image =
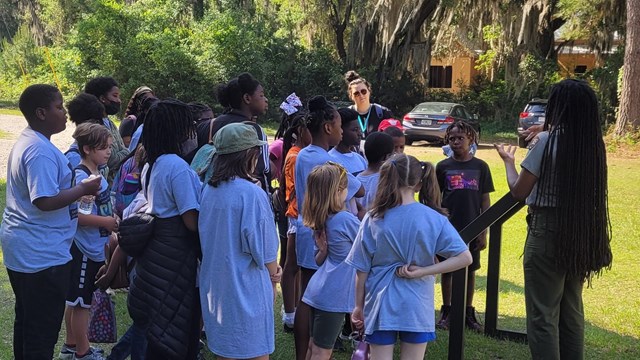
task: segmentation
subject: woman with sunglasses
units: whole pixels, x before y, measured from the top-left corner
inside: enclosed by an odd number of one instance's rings
[[[347,86],[348,96],[355,103],[350,107],[358,112],[358,122],[365,138],[369,133],[377,131],[380,122],[385,119],[393,118],[393,113],[387,108],[378,104],[370,102],[371,92],[371,85],[367,80],[361,77],[357,72],[350,70],[345,75],[345,79]]]

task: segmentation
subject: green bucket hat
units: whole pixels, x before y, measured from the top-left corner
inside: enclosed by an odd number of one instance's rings
[[[257,133],[253,126],[243,123],[231,123],[221,128],[215,135],[213,139],[213,145],[215,148],[217,154],[229,154],[239,152],[253,147],[265,145],[267,142],[258,139]]]

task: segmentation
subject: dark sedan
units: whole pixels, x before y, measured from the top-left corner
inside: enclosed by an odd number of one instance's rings
[[[425,102],[418,105],[412,110],[404,116],[403,121],[404,132],[406,139],[406,144],[410,145],[413,141],[425,140],[429,142],[444,143],[445,136],[447,127],[456,121],[461,120],[466,121],[480,133],[480,126],[476,115],[471,115],[463,105],[454,103],[436,102]]]

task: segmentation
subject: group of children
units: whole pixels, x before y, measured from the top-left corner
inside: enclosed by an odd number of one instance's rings
[[[328,359],[347,320],[366,336],[373,355],[389,359],[399,336],[404,359],[423,358],[427,342],[435,340],[435,326],[446,328],[447,286],[443,275],[443,318],[435,324],[433,291],[434,277],[475,263],[486,242],[478,238],[470,251],[457,232],[489,206],[488,193],[494,190],[487,164],[473,157],[470,146],[477,141],[475,131],[464,123],[452,123],[446,135],[454,155],[435,167],[404,154],[404,137],[396,120],[379,120],[377,129],[363,128],[368,133],[362,147],[363,115],[357,107],[338,109],[320,95],[310,99],[306,107],[293,95],[282,123],[282,148],[270,157],[265,133],[254,119],[265,113],[268,103],[260,83],[249,74],[242,74],[218,88],[218,97],[226,112],[214,119],[208,107],[158,99],[149,88],[138,88],[129,105],[134,125],[127,124],[131,153],[108,115],[119,112],[119,89],[111,77],[94,79],[67,105],[75,126],[74,142],[66,157],[50,143],[50,136],[65,129],[66,113],[59,90],[47,85],[32,85],[24,91],[19,103],[28,125],[11,152],[7,181],[7,201],[1,234],[4,257],[16,298],[14,349],[16,358],[51,358],[64,312],[66,335],[60,359],[103,359],[101,351],[90,346],[87,337],[89,309],[96,283],[109,286],[112,265],[135,260],[127,305],[133,324],[108,358],[196,359],[203,325],[208,348],[221,359],[266,359],[274,350],[273,304],[276,284],[281,283],[284,304],[283,324],[294,333],[297,359]],[[116,247],[110,266],[104,266],[104,245],[119,231],[120,220],[137,211],[154,216],[152,238],[133,260]],[[279,241],[269,179],[277,172],[285,202]],[[92,203],[90,212],[78,214],[77,200]],[[347,88],[361,87],[358,97],[367,94],[368,82],[358,81]],[[472,310],[468,326],[479,330]],[[276,262],[279,242],[282,264]],[[204,157],[206,166],[194,163]]]

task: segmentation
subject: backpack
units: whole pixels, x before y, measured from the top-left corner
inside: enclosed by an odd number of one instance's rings
[[[373,103],[371,104],[375,110],[378,119],[382,120],[383,118],[383,110],[382,106],[376,103]],[[348,107],[353,110],[357,110],[354,104]]]
[[[131,157],[123,164],[113,180],[111,191],[115,199],[115,204],[114,213],[118,215],[121,219],[124,210],[135,198],[142,188],[140,178],[140,172],[135,157]]]

